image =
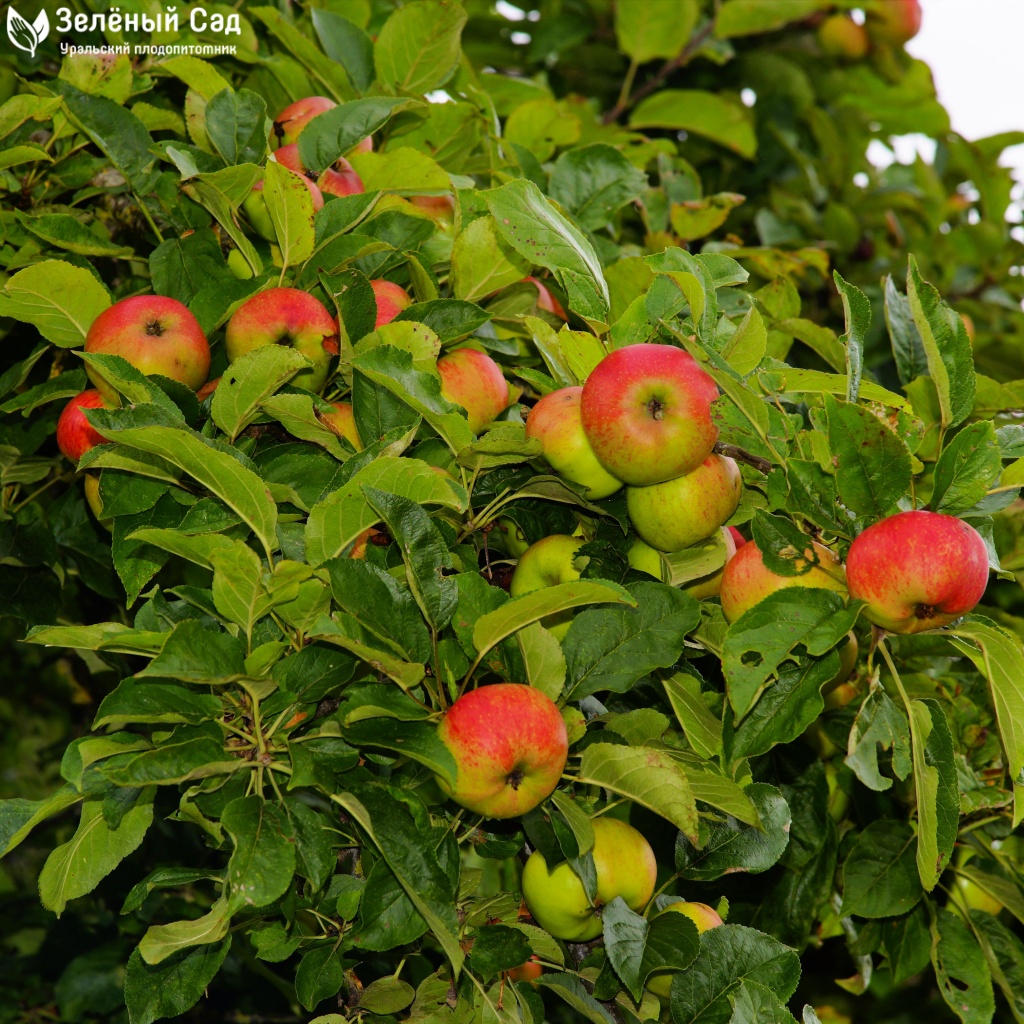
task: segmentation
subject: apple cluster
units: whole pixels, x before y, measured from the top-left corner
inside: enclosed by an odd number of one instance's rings
[[[818,41],[823,52],[830,56],[855,61],[863,60],[874,45],[901,47],[920,31],[922,16],[920,0],[885,0],[867,12],[864,25],[857,23],[846,13],[833,13],[820,22],[817,32]]]

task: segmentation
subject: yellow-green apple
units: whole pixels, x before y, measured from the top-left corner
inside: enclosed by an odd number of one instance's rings
[[[273,136],[282,145],[294,144],[307,124],[316,116],[337,106],[333,100],[319,95],[301,99],[287,106],[274,121]]]
[[[723,613],[728,623],[734,622],[746,611],[771,594],[788,587],[801,587],[830,590],[846,596],[847,589],[844,569],[838,556],[824,545],[808,540],[808,548],[812,548],[818,559],[818,564],[802,575],[782,576],[771,571],[765,566],[761,552],[753,541],[745,543],[726,567],[720,594]],[[796,559],[796,567],[801,568],[807,564],[805,559]]]
[[[227,265],[237,280],[246,280],[250,279],[254,276],[252,268],[240,250],[236,248],[232,248],[228,253],[227,258]],[[269,212],[267,216],[269,221]]]
[[[632,910],[639,911],[647,904],[654,892],[657,868],[653,851],[642,834],[627,823],[609,816],[592,819],[594,835],[593,858],[597,883],[596,900],[592,905],[582,883],[567,861],[550,869],[539,849],[532,853],[523,869],[521,884],[524,897],[531,914],[538,924],[556,938],[572,942],[588,942],[602,933],[601,907],[620,896]]]
[[[885,0],[881,4],[867,12],[866,23],[871,39],[900,47],[920,32],[922,13],[919,0]]]
[[[103,516],[103,504],[100,494],[100,479],[98,474],[86,473],[84,479],[84,492],[88,506],[101,526],[109,532],[113,531],[113,519]]]
[[[63,410],[57,422],[56,437],[58,446],[63,455],[76,465],[85,453],[97,445],[106,444],[107,440],[90,424],[82,410],[102,408],[108,405],[98,390],[90,389],[78,394],[69,401]]]
[[[522,529],[511,519],[504,517],[497,521],[496,527],[499,534],[500,545],[511,558],[520,558],[531,545]]]
[[[693,579],[682,585],[682,589],[698,600],[719,596],[725,566],[735,553],[736,548],[729,528],[721,527],[721,535],[726,551],[726,557],[722,567],[704,576]],[[664,581],[661,552],[647,544],[641,538],[636,538],[627,553],[627,560],[632,567]]]
[[[425,211],[432,219],[450,224],[454,218],[455,206],[455,201],[452,195],[435,196],[418,195],[409,197],[409,203]]]
[[[451,753],[456,765],[456,778],[454,788],[440,775],[436,778],[442,790],[457,803],[471,811],[489,818],[517,817],[533,809],[552,793],[560,779],[567,759],[568,743],[566,727],[559,710],[552,700],[539,690],[523,684],[499,683],[480,687],[463,694],[446,712],[438,728],[438,736]]]
[[[210,364],[210,351],[207,339],[195,317],[184,304],[168,296],[142,295],[123,299],[100,313],[89,328],[84,347],[86,352],[121,356],[143,374],[165,376],[196,390],[207,380]],[[87,366],[87,375],[108,402],[117,403],[117,392],[93,369]]]
[[[862,60],[870,50],[870,39],[865,28],[855,22],[846,14],[836,13],[825,19],[818,29],[818,41],[823,51],[830,56],[856,60]]]
[[[647,486],[680,477],[698,468],[711,453],[719,432],[711,417],[711,405],[718,395],[717,386],[688,353],[671,345],[639,344],[614,350],[596,366],[583,386],[581,413],[584,430],[599,461],[614,476],[633,486]]]
[[[263,193],[264,183],[260,181],[255,184],[241,206],[251,225],[258,235],[268,241],[277,241],[277,235]],[[323,196],[317,185],[305,175],[298,175],[310,193],[314,213],[324,206]]]
[[[669,905],[655,917],[670,912],[680,913],[694,922],[698,933],[701,934],[724,923],[720,915],[712,907],[702,903],[680,900]],[[676,972],[670,969],[654,970],[648,977],[646,989],[663,1000],[669,998],[673,978]]]
[[[453,349],[437,361],[437,369],[441,379],[441,393],[447,400],[464,408],[468,415],[469,427],[477,435],[508,406],[510,397],[508,383],[497,363],[487,354],[468,348]]]
[[[334,432],[348,441],[356,451],[362,451],[363,447],[354,418],[354,412],[351,403],[339,401],[331,403],[334,410],[330,413],[321,413],[317,416]]]
[[[536,288],[538,293],[537,304],[538,308],[550,313],[564,321],[568,321],[568,316],[563,307],[541,280],[533,276],[528,276],[523,280],[533,284]]]
[[[832,692],[848,684],[847,681],[855,669],[859,653],[859,644],[856,636],[851,629],[838,648],[840,659],[840,667],[835,677],[822,687],[822,694],[826,695],[825,702],[826,711],[835,706],[843,706],[829,703]]]
[[[334,165],[323,170],[319,176],[314,175],[306,169],[301,160],[297,144],[281,146],[271,158],[292,172],[303,177],[308,181],[315,182],[317,189],[323,194],[329,194],[341,197],[365,192],[362,180],[345,158],[339,158]],[[321,208],[314,203],[314,209]]]
[[[824,762],[824,766],[829,795],[827,808],[830,818],[837,823],[843,820],[849,807],[850,796],[839,777],[843,766],[840,760],[834,758]]]
[[[893,515],[867,528],[852,543],[847,558],[847,576],[851,598],[867,602],[862,612],[869,621],[890,632],[906,634],[945,626],[969,612],[981,600],[988,582],[988,555],[984,540],[972,526],[953,516],[925,511],[908,511]]]
[[[557,534],[542,539],[531,545],[519,559],[510,583],[509,593],[514,598],[548,587],[578,580],[586,561],[577,557],[577,550],[586,542],[583,538]],[[567,611],[544,617],[542,624],[560,640],[564,637],[572,622],[572,613]]]
[[[623,486],[622,482],[606,471],[595,456],[583,429],[580,413],[581,387],[568,387],[550,393],[539,400],[529,413],[526,425],[526,437],[541,440],[544,458],[562,478],[586,487],[586,496],[592,500],[603,498],[613,494]]]
[[[294,385],[317,393],[327,380],[332,357],[339,352],[337,323],[324,306],[312,295],[294,288],[271,288],[248,298],[234,313],[228,323],[225,334],[225,346],[229,363],[250,351],[271,344],[290,346],[311,361],[311,366],[298,372],[290,381]]]
[[[632,486],[627,488],[627,511],[632,524],[642,539],[653,547],[666,552],[677,551],[712,536],[734,512],[739,503],[742,487],[740,472],[733,459],[711,454],[694,470],[682,476],[649,486]]]
[[[383,279],[371,279],[370,284],[375,297],[377,313],[375,327],[379,327],[393,321],[401,311],[411,305],[412,301],[405,289],[393,282]]]
[[[981,910],[993,915],[998,915],[1003,909],[1002,903],[971,879],[957,870],[955,877],[956,885],[963,903],[971,910]],[[961,868],[968,864],[974,857],[978,851],[972,847],[964,845],[958,847],[955,859],[956,868]],[[951,901],[951,906],[955,905],[955,901]]]

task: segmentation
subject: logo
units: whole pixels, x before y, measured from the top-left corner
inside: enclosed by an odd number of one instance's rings
[[[49,20],[45,10],[41,11],[32,24],[27,21],[12,6],[7,9],[7,34],[14,46],[35,58],[37,45],[46,38],[50,29]]]

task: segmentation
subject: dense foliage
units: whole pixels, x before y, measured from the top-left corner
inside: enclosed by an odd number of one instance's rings
[[[1007,218],[1012,180],[997,158],[1023,134],[970,143],[952,134],[926,67],[877,37],[864,60],[825,54],[817,31],[827,10],[873,5],[814,0],[543,0],[529,11],[472,0],[324,0],[242,8],[240,36],[168,33],[154,43],[236,43],[235,55],[60,56],[58,34],[0,64],[1,588],[5,687],[0,701],[1,1021],[318,1020],[688,1022],[823,1021],[1024,1020],[1024,850],[1013,831],[1024,812],[1024,619],[1014,572],[1024,564],[1022,252]],[[861,530],[903,508],[929,508],[966,519],[985,537],[995,576],[980,610],[945,630],[884,638],[833,591],[787,587],[727,627],[718,602],[681,589],[722,566],[727,546],[716,538],[663,558],[664,583],[629,567],[632,533],[622,493],[595,502],[552,473],[524,431],[524,410],[552,389],[581,383],[608,351],[647,340],[684,347],[717,382],[720,438],[742,461],[744,495],[733,519],[783,576],[812,536],[843,557]],[[188,304],[212,342],[211,380],[225,373],[224,325],[247,296],[281,283],[311,292],[340,317],[341,352],[320,395],[289,384],[306,361],[276,345],[239,359],[209,396],[81,348],[92,320],[119,298],[153,292]],[[455,773],[436,721],[463,689],[500,680],[530,683],[558,702],[569,729],[570,759],[557,792],[522,820],[484,821],[446,800],[435,779]],[[628,818],[657,853],[659,893],[645,915],[611,902],[599,941],[557,942],[522,910],[518,878],[528,848],[587,874],[595,815]],[[302,132],[300,155],[319,172],[372,132],[375,150],[349,156],[366,189],[314,209],[307,189],[268,159],[278,112],[311,94],[340,104]],[[437,356],[470,344],[500,363],[517,398],[480,437],[441,392]],[[511,599],[504,588],[522,543],[577,531],[585,542],[582,579]],[[109,441],[72,466],[56,452],[55,424],[67,400],[87,387],[85,363],[121,401],[88,417]],[[873,167],[867,144],[914,130],[935,140],[935,160]],[[716,906],[728,923],[701,935],[677,915],[653,916],[677,895]],[[372,278],[406,287],[415,303],[378,329]],[[861,652],[842,701],[822,697],[852,627]],[[274,241],[263,239],[242,204],[262,179]],[[361,451],[325,422],[340,398],[352,402]],[[644,990],[650,970],[679,969],[667,1001]],[[530,276],[542,278],[570,319],[541,308]],[[574,619],[560,642],[540,621],[567,611]],[[63,43],[118,44],[132,39],[89,31]],[[534,956],[545,970],[531,982],[512,972]],[[451,194],[452,207],[409,202]]]

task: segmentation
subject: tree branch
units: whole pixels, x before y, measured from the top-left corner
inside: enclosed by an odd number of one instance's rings
[[[734,459],[751,467],[766,475],[771,471],[772,467],[770,460],[752,454],[737,446],[717,441],[712,450],[714,453]]]

